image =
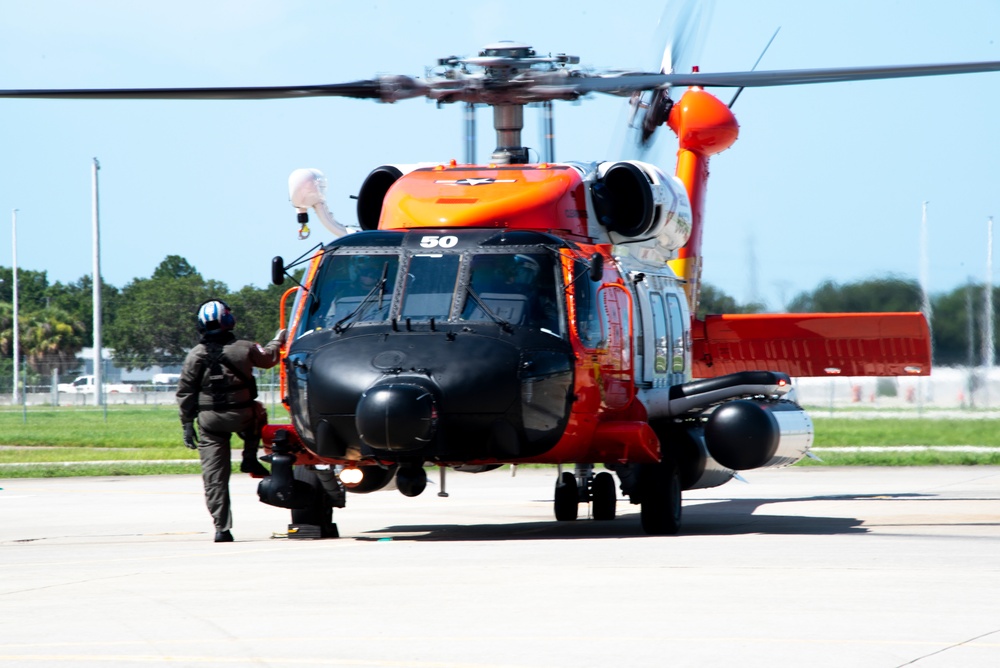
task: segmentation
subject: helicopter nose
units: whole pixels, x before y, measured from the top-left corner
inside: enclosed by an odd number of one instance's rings
[[[437,420],[437,410],[433,394],[426,388],[416,384],[402,383],[392,383],[372,387],[363,393],[358,401],[355,420],[358,433],[363,441],[373,448],[394,451],[409,451],[421,449],[429,443],[433,435]]]

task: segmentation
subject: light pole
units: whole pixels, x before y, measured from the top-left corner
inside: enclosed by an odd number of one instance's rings
[[[98,405],[104,405],[102,375],[101,302],[100,242],[99,221],[98,174],[100,166],[96,156],[93,160],[92,173],[92,192],[93,254],[93,332],[95,398]]]
[[[993,216],[988,218],[987,231],[987,262],[984,289],[983,333],[982,348],[982,363],[984,367],[984,386],[985,404],[989,407],[989,385],[990,375],[995,362],[995,346],[994,337],[992,280],[993,266]]]
[[[921,300],[921,310],[928,324],[928,328],[931,329],[932,313],[932,309],[929,297],[929,244],[928,239],[929,233],[927,213],[928,202],[924,201],[922,205],[922,213],[920,239],[920,278]]]
[[[12,268],[13,290],[12,303],[13,313],[12,317],[13,353],[13,378],[12,405],[19,403],[19,353],[18,286],[17,253],[17,239],[16,226],[18,209],[12,209]]]

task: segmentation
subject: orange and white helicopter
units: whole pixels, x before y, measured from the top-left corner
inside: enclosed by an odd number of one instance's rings
[[[587,71],[573,55],[542,56],[526,44],[503,42],[486,46],[476,57],[444,58],[427,77],[390,76],[333,85],[245,88],[1,91],[1,97],[223,99],[330,96],[394,102],[419,96],[446,103],[491,107],[498,145],[487,164],[476,164],[471,150],[463,162],[378,166],[365,180],[356,199],[359,231],[350,233],[330,215],[324,196],[325,180],[317,170],[298,170],[290,176],[290,193],[304,230],[311,208],[337,237],[309,254],[303,282],[284,293],[281,321],[289,330],[280,385],[291,423],[269,425],[264,435],[273,474],[258,485],[261,502],[291,509],[294,530],[336,536],[331,510],[344,504],[344,491],[365,493],[393,486],[409,497],[426,489],[428,465],[446,469],[476,473],[508,464],[542,463],[574,466],[557,479],[554,506],[557,520],[576,520],[580,502],[591,502],[594,520],[611,520],[616,514],[617,487],[640,511],[642,527],[649,534],[673,534],[681,528],[682,491],[717,486],[748,469],[789,466],[807,455],[814,435],[811,420],[793,398],[791,376],[928,375],[931,361],[928,325],[920,313],[712,315],[697,319],[703,214],[709,160],[735,142],[739,127],[729,105],[705,90],[998,71],[1000,62],[941,65],[720,73]],[[532,163],[521,139],[525,106],[538,105],[550,120],[552,101],[576,100],[594,92],[629,97],[644,140],[663,124],[678,136],[675,175],[643,161],[555,162],[548,147],[542,161]],[[298,263],[274,258],[271,277],[278,284]]]

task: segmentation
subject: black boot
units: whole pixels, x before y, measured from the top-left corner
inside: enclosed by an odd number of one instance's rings
[[[214,542],[233,542],[233,536],[229,530],[225,530],[223,531],[217,531],[215,535]]]
[[[240,471],[244,473],[249,473],[252,477],[259,478],[270,476],[268,469],[256,458],[256,449],[252,451],[248,450],[244,450],[242,460],[240,467]]]

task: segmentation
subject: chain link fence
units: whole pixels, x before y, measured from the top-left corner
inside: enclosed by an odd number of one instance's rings
[[[0,359],[0,407],[94,407],[102,405],[165,405],[176,406],[175,396],[180,369],[177,365],[161,364],[159,360],[149,360],[149,365],[141,369],[126,369],[115,366],[113,358],[104,359],[101,364],[102,390],[100,403],[95,391],[93,359],[83,358],[75,369],[68,371],[56,364],[33,364],[24,359],[18,366],[16,378],[12,358]],[[269,407],[280,402],[278,367],[266,370],[256,369],[259,400]]]
[[[929,377],[838,377],[793,379],[798,402],[803,405],[836,408],[861,407],[884,408],[1000,409],[1000,367],[936,367]],[[86,379],[93,376],[93,360],[84,356],[73,370],[68,372],[56,365],[19,364],[16,393],[12,358],[0,358],[0,407],[94,407],[102,405],[96,399],[93,387]],[[154,405],[174,406],[180,367],[154,359],[148,360],[144,369],[126,369],[115,366],[113,356],[102,361],[103,405]],[[270,408],[280,404],[278,367],[255,371],[260,401]]]

